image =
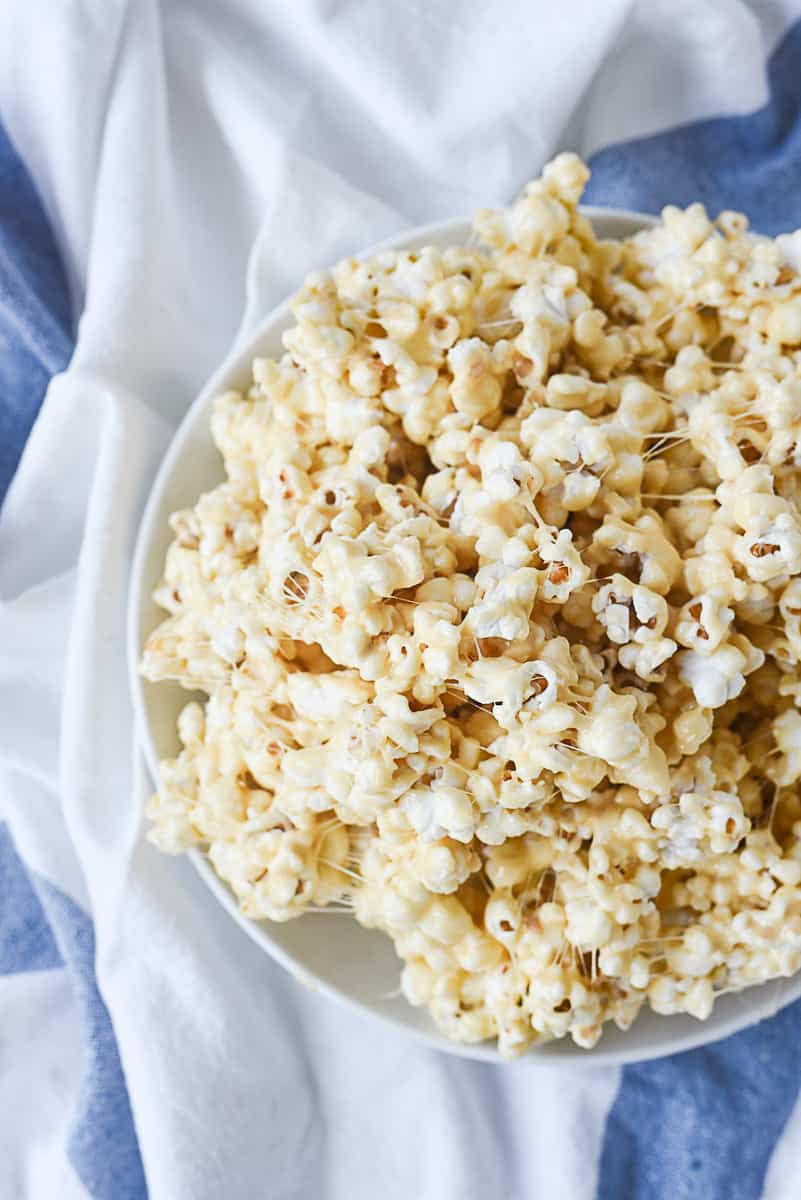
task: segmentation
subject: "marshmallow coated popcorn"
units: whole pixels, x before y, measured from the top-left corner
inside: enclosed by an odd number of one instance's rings
[[[200,845],[250,917],[283,920],[312,911],[340,911],[390,935],[403,961],[402,990],[456,1040],[497,1039],[504,1056],[562,1035],[590,1048],[609,1019],[625,1030],[643,1007],[707,1018],[717,995],[796,971],[801,963],[801,283],[787,240],[753,236],[739,214],[665,208],[659,225],[620,242],[598,240],[577,207],[589,171],[577,157],[564,153],[507,210],[477,214],[474,245],[348,260],[306,279],[280,361],[256,360],[249,390],[218,397],[211,430],[225,462],[226,481],[171,520],[175,534],[156,599],[169,615],[145,645],[143,673],[202,693],[180,715],[181,754],[164,764],[150,811],[153,841],[170,853]]]

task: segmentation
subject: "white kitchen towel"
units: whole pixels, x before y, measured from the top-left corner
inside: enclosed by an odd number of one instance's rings
[[[0,118],[38,188],[64,264],[76,325],[72,362],[52,381],[0,516],[0,943],[11,949],[0,963],[0,1195],[30,1198],[292,1200],[460,1200],[554,1196],[565,1200],[687,1197],[789,1200],[801,1193],[801,1173],[791,1145],[800,1127],[801,1012],[796,1008],[716,1049],[627,1070],[484,1065],[446,1058],[301,989],[236,929],[187,864],[161,857],[142,840],[141,809],[148,786],[134,741],[124,662],[124,607],[131,550],[144,498],[172,429],[232,340],[299,283],[304,272],[411,225],[510,200],[551,154],[566,146],[595,157],[591,200],[646,208],[703,197],[713,207],[745,207],[766,231],[801,224],[801,0],[577,0],[560,6],[548,0],[224,0],[5,0],[0,9]]]

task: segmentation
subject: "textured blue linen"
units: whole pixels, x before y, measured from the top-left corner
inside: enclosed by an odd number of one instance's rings
[[[653,1063],[626,1067],[605,1127],[597,1193],[600,1200],[753,1200],[760,1196],[769,1159],[798,1095],[801,1082],[801,1003],[795,1003],[769,1021],[712,1046]],[[684,204],[700,197],[712,211],[731,206],[748,212],[756,228],[768,233],[801,226],[801,22],[790,29],[770,60],[770,102],[755,114],[706,120],[596,153],[586,201],[656,212],[665,202]],[[147,1192],[114,1034],[95,980],[93,930],[87,915],[48,882],[30,876],[15,851],[8,831],[0,826],[0,974],[68,969],[84,1019],[88,1065],[68,1153],[89,1194],[99,1200],[139,1200]],[[29,177],[0,128],[0,500],[4,494],[51,375],[66,365],[71,349],[71,322],[66,284],[49,227]]]
[[[28,872],[18,855],[7,827],[0,823],[0,975],[67,968],[70,974],[84,1029],[86,1062],[67,1152],[75,1171],[94,1200],[144,1200],[147,1192],[128,1096],[109,1014],[97,988],[94,969],[94,933],[91,919],[69,898],[45,879]]]
[[[91,920],[76,904],[47,881],[29,874],[17,853],[7,827],[0,824],[0,976],[65,968],[70,972],[85,1031],[86,1066],[67,1150],[73,1167],[93,1200],[142,1200],[147,1191],[125,1083],[110,1018],[97,987],[94,969],[94,933]],[[50,227],[30,177],[0,126],[0,503],[3,499],[52,375],[65,368],[72,351],[72,322],[66,280]]]
[[[0,504],[4,497],[51,376],[66,366],[72,350],[71,315],[66,281],[53,236],[29,176],[4,131],[0,127]]]

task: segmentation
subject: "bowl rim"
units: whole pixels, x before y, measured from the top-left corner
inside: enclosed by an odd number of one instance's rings
[[[137,746],[144,758],[151,784],[158,779],[158,760],[143,681],[138,669],[141,655],[140,625],[142,605],[151,598],[145,590],[145,576],[150,544],[164,523],[163,499],[174,470],[200,414],[235,375],[250,365],[259,345],[291,312],[291,295],[279,303],[243,335],[237,336],[225,357],[189,405],[174,432],[154,475],[139,523],[131,564],[126,611],[126,654],[129,691],[134,714],[134,730]],[[670,1017],[665,1018],[667,1032],[649,1047],[634,1046],[628,1051],[624,1033],[622,1045],[606,1046],[604,1036],[593,1049],[584,1050],[560,1040],[532,1046],[516,1063],[555,1067],[605,1066],[650,1061],[716,1042],[768,1018],[801,995],[801,971],[795,976],[746,989],[737,995],[748,995],[749,1007],[720,1014],[717,1008],[709,1020],[673,1033],[669,1028]],[[430,1031],[406,1024],[316,974],[270,936],[269,922],[258,922],[242,914],[232,892],[199,849],[192,848],[187,855],[203,881],[234,921],[257,945],[302,984],[351,1009],[415,1040],[419,1044],[459,1057],[494,1063],[505,1063],[494,1040],[474,1044],[451,1041],[433,1027]],[[470,218],[454,218],[405,229],[353,255],[362,258],[426,241],[462,238],[471,226]],[[646,229],[657,224],[656,216],[634,210],[595,205],[581,205],[580,212],[591,221],[614,221]],[[785,993],[776,998],[772,994],[781,984],[787,984]]]

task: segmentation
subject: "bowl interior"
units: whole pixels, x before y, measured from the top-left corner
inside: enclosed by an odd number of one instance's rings
[[[224,480],[223,464],[209,432],[212,399],[224,389],[247,387],[253,357],[282,354],[281,334],[293,323],[287,302],[269,314],[248,340],[225,361],[193,403],[174,436],[153,485],[142,520],[133,561],[128,616],[129,678],[139,737],[152,778],[156,778],[158,761],[178,752],[176,719],[189,694],[175,683],[152,684],[140,677],[137,667],[145,640],[164,615],[152,598],[172,536],[167,517],[175,510],[193,505],[200,495]],[[283,924],[253,921],[241,916],[231,890],[216,875],[203,855],[192,851],[193,861],[215,896],[258,944],[304,983],[403,1028],[429,1044],[447,1052],[492,1061],[500,1060],[493,1044],[470,1046],[449,1042],[436,1029],[426,1012],[411,1007],[397,992],[400,963],[387,936],[364,929],[347,916],[310,914]],[[726,1036],[775,1012],[801,993],[801,975],[719,999],[711,1018],[703,1024],[686,1015],[663,1017],[645,1011],[625,1034],[610,1026],[594,1050],[583,1051],[566,1039],[536,1047],[526,1061],[561,1059],[597,1063],[620,1063],[658,1057]],[[364,252],[390,248],[417,250],[426,245],[446,246],[466,239],[470,223],[454,221],[419,229]],[[584,211],[602,237],[624,237],[654,222],[647,215],[588,207]]]

